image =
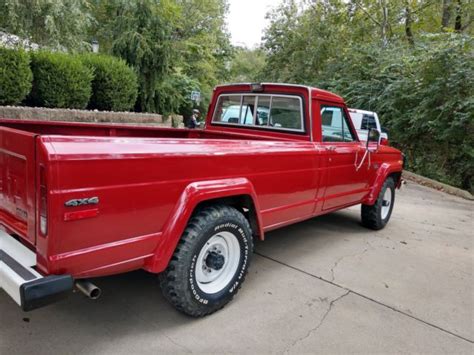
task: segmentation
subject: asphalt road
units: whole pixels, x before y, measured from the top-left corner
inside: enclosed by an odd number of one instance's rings
[[[77,294],[60,303],[28,313],[23,312],[0,290],[0,354],[70,354],[97,353],[108,354],[159,353],[230,353],[296,353],[307,352],[330,353],[474,353],[474,256],[474,203],[410,183],[399,192],[392,219],[385,229],[378,232],[368,231],[360,225],[358,206],[269,233],[265,242],[259,242],[247,281],[234,301],[218,313],[203,319],[192,319],[178,313],[163,300],[154,276],[141,271],[95,281],[103,290],[103,298],[92,302]]]

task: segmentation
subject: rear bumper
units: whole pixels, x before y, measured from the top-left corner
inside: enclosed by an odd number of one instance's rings
[[[44,277],[33,268],[36,264],[36,255],[31,251],[7,233],[0,229],[0,289],[2,289],[25,311],[29,311],[49,304],[65,297],[73,288],[73,279],[71,275],[53,275]]]

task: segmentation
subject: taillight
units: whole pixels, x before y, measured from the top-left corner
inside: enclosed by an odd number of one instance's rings
[[[47,215],[47,189],[46,172],[44,166],[40,166],[40,185],[39,189],[40,189],[39,211],[40,227],[40,231],[43,236],[47,236],[47,222],[48,224]]]

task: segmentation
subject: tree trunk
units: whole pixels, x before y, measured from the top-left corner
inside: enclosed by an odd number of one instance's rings
[[[461,0],[458,0],[456,6],[456,11],[455,26],[454,28],[456,32],[461,32],[462,30],[462,4]]]
[[[388,10],[386,0],[380,0],[380,5],[382,9],[383,20],[381,26],[381,32],[383,45],[386,46],[388,43],[389,24],[388,17]]]
[[[442,11],[442,15],[441,24],[442,30],[448,28],[451,16],[451,0],[443,0]]]
[[[408,43],[412,46],[414,46],[414,39],[412,29],[411,27],[412,23],[412,16],[410,7],[408,1],[406,1],[405,4],[405,32]]]

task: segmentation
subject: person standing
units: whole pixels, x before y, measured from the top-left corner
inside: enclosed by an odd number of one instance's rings
[[[193,109],[192,111],[193,113],[190,119],[187,127],[193,129],[199,127],[200,123],[198,120],[200,116],[200,111],[197,109]]]

